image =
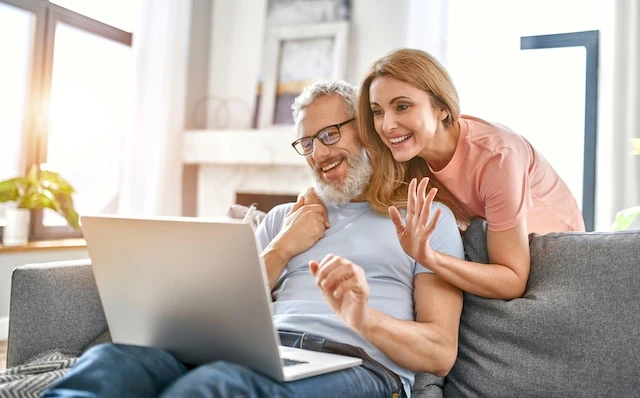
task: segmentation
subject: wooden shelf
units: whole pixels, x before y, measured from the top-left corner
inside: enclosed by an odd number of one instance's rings
[[[77,238],[73,239],[48,240],[44,241],[33,241],[23,246],[4,246],[0,243],[0,254],[11,253],[40,251],[63,250],[86,248],[86,241],[81,238]]]

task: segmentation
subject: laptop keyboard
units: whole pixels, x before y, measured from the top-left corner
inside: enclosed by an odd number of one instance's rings
[[[289,366],[303,364],[309,363],[306,361],[302,361],[284,358],[282,358],[283,364],[284,367]]]

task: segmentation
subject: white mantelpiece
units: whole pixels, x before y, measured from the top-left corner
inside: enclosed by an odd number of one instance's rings
[[[229,206],[234,203],[237,192],[269,194],[285,194],[296,195],[303,189],[313,185],[311,171],[304,157],[297,154],[290,144],[296,138],[290,125],[258,130],[210,130],[190,131],[184,132],[183,163],[198,165],[198,183],[197,216],[206,217],[217,217],[224,216]]]

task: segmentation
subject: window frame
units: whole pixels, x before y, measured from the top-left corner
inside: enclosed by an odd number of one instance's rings
[[[31,55],[30,76],[27,86],[27,100],[25,106],[25,120],[22,133],[22,147],[20,155],[21,168],[25,174],[32,164],[46,163],[49,131],[49,109],[46,105],[50,103],[55,43],[55,32],[58,24],[62,23],[112,41],[131,46],[133,34],[52,3],[48,0],[0,0],[1,2],[33,13],[35,18],[34,36]],[[80,237],[82,232],[73,230],[70,226],[47,226],[43,224],[44,210],[31,210],[30,233],[30,241]],[[0,225],[0,238],[4,229]]]
[[[589,232],[594,231],[595,225],[595,204],[596,168],[598,109],[598,96],[599,78],[598,74],[599,56],[599,30],[586,31],[521,37],[520,44],[520,50],[559,48],[576,47],[584,47],[586,52],[585,63],[585,94],[584,115],[583,184],[582,211],[586,229]]]

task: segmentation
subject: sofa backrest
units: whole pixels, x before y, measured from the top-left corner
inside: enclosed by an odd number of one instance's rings
[[[608,396],[623,397],[638,396],[640,392],[640,277],[640,230],[612,233],[555,233],[542,236],[530,235],[531,272],[524,298],[507,301],[488,299],[466,294],[461,322],[458,359],[445,384],[445,396],[494,397]],[[475,222],[465,236],[465,249],[471,260],[487,262],[483,224]]]

